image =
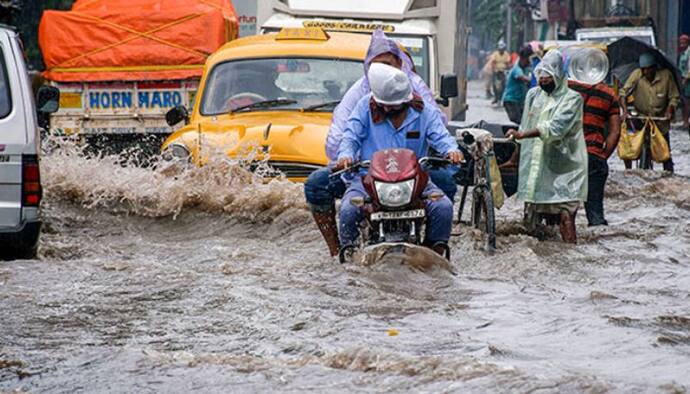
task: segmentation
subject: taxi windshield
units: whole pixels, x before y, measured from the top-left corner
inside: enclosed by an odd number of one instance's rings
[[[324,111],[332,111],[334,106],[326,104],[338,102],[353,84],[363,76],[362,62],[338,59],[298,58],[267,58],[261,59],[239,60],[222,63],[215,66],[208,77],[201,105],[201,115],[218,115],[241,109],[255,110],[273,108],[282,110],[291,109],[317,108]],[[261,104],[270,104],[253,107],[254,103]]]

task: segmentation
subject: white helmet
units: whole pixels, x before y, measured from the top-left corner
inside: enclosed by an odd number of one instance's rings
[[[411,101],[413,98],[412,88],[408,77],[403,71],[391,66],[379,63],[372,63],[368,72],[368,80],[375,101],[380,104],[393,106],[402,104]]]

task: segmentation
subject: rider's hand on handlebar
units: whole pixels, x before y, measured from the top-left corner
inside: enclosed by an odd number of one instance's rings
[[[353,159],[348,157],[344,157],[339,159],[337,163],[335,168],[338,170],[342,169],[346,169],[350,167],[353,163]]]
[[[464,157],[461,151],[451,151],[448,155],[448,159],[454,164],[458,164],[464,161]]]

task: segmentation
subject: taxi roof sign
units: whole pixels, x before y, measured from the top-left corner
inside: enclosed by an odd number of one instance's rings
[[[329,40],[330,36],[322,28],[316,27],[306,27],[304,28],[285,28],[281,29],[276,38],[276,40],[306,40],[325,41]]]
[[[387,33],[393,33],[395,30],[395,26],[390,24],[372,23],[349,22],[331,21],[325,21],[311,20],[309,21],[304,21],[302,25],[306,28],[321,28],[330,31],[355,32],[373,32],[376,30],[381,30]]]

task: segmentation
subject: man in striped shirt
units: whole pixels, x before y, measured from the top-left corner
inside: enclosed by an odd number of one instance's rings
[[[619,139],[621,122],[618,97],[614,91],[603,82],[592,85],[585,84],[569,80],[569,87],[583,95],[583,128],[588,154],[588,195],[585,203],[586,215],[590,226],[607,225],[604,214],[603,204],[604,190],[609,171],[607,160],[616,148]],[[608,128],[608,135],[605,133]]]

